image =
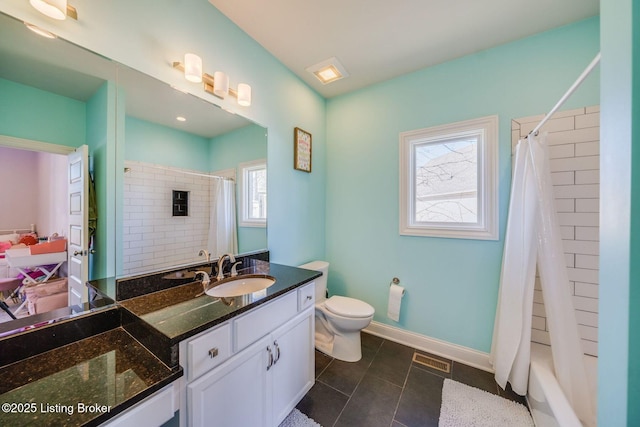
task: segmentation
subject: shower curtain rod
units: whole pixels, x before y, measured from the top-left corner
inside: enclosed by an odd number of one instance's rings
[[[145,164],[144,167],[148,167],[162,170],[166,170],[174,172],[182,173],[186,175],[198,176],[208,178],[221,179],[230,181],[235,182],[235,179],[231,177],[227,177],[209,174],[203,173],[193,172],[186,170],[181,169],[167,166],[152,164]],[[123,172],[127,173],[131,171],[131,167],[125,167]]]
[[[596,56],[573,84],[556,104],[551,110],[531,132],[527,136],[532,134],[537,137],[539,130],[555,113],[573,93],[591,72],[600,61],[601,57],[601,53],[599,51]]]

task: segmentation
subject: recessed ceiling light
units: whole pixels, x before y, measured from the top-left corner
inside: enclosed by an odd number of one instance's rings
[[[182,116],[177,116],[176,119],[177,120],[181,122],[185,122],[186,120],[186,118]]]
[[[44,37],[51,39],[55,39],[56,35],[32,24],[25,22],[24,24],[28,29],[37,34]]]
[[[347,71],[337,58],[333,57],[305,69],[307,71],[313,73],[322,84],[327,84],[349,76]]]

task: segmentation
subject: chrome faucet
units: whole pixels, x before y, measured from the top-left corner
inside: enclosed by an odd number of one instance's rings
[[[235,258],[233,254],[225,254],[221,256],[220,256],[218,260],[217,267],[217,273],[216,280],[222,280],[224,277],[223,267],[225,259],[228,258],[231,263],[235,263]]]
[[[203,288],[203,292],[207,292],[206,291],[211,281],[210,277],[208,273],[200,270],[195,272],[194,277],[198,277],[198,273],[203,275],[202,283],[201,281]]]
[[[206,262],[209,263],[210,261],[210,252],[205,249],[201,249],[198,254],[198,256],[202,256],[205,255],[206,257]]]

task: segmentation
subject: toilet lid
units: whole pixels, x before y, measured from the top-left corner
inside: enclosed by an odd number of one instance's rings
[[[362,301],[352,298],[340,296],[333,296],[325,301],[325,305],[328,310],[336,314],[341,316],[359,318],[372,316],[374,313],[374,308],[370,305]]]

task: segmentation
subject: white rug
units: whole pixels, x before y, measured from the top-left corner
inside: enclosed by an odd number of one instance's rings
[[[494,394],[445,378],[442,394],[442,402],[438,427],[534,427],[533,421],[527,408],[520,404]]]
[[[298,410],[294,409],[283,421],[279,427],[322,427],[322,426]]]

